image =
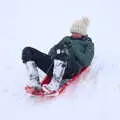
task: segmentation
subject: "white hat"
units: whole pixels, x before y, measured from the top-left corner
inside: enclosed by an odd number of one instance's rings
[[[87,33],[87,28],[89,24],[89,19],[87,17],[83,17],[79,20],[76,20],[72,25],[71,29],[70,30],[71,33],[79,33],[83,35],[86,35]]]

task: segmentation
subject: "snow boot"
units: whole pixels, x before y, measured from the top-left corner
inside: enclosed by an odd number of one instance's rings
[[[67,63],[63,61],[56,59],[54,61],[53,76],[50,83],[47,85],[43,85],[42,88],[46,93],[49,93],[47,94],[54,92],[52,91],[57,91],[59,89],[60,85],[61,82],[64,75],[65,70]]]
[[[39,76],[38,72],[37,67],[34,61],[28,61],[27,63],[26,61],[26,65],[25,63],[28,73],[30,81],[29,79],[28,84],[28,86],[33,87],[39,89],[41,89],[41,86],[39,80]]]

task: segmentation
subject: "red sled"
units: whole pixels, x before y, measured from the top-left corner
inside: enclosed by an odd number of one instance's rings
[[[53,93],[47,94],[49,93],[46,94],[42,89],[40,90],[36,89],[33,87],[27,86],[25,87],[25,91],[30,94],[36,96],[43,96],[41,97],[48,96],[57,96],[63,93],[67,87],[73,83],[73,82],[77,82],[78,78],[84,73],[88,72],[89,70],[88,66],[87,68],[82,69],[81,72],[75,75],[69,80],[67,81],[69,82],[64,83],[59,89],[59,90],[51,92]],[[41,85],[48,84],[49,84],[49,83],[51,79],[49,76],[46,76],[42,83],[41,84]]]

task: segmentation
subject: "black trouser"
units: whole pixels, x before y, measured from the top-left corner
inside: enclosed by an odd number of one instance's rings
[[[33,61],[36,63],[37,67],[41,69],[43,71],[50,76],[52,76],[53,70],[53,61],[50,56],[35,49],[30,47],[26,47],[23,49],[22,56],[23,63],[25,63],[32,60]]]
[[[47,74],[47,75],[52,76],[53,74],[53,65],[54,67],[53,61],[50,56],[35,49],[30,47],[26,47],[23,49],[22,56],[23,63],[25,63],[32,60],[33,61],[35,62],[38,68],[39,68]],[[59,56],[59,60],[61,57],[63,60],[63,57]]]

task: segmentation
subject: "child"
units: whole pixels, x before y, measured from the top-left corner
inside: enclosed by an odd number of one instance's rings
[[[80,72],[83,68],[88,67],[91,63],[94,56],[94,45],[91,39],[88,37],[87,32],[87,28],[89,24],[89,19],[86,17],[82,17],[81,19],[74,22],[70,30],[71,34],[71,36],[67,36],[62,39],[59,43],[53,46],[50,50],[48,54],[43,53],[35,49],[30,47],[26,47],[23,49],[22,56],[23,64],[24,62],[26,66],[29,73],[29,77],[31,82],[31,86],[36,88],[37,89],[42,89],[46,92],[49,93],[58,90],[62,81],[65,79],[69,79],[73,77],[72,76]],[[45,85],[41,86],[39,79],[38,68],[45,72],[47,75],[51,77],[51,82],[47,85]]]

